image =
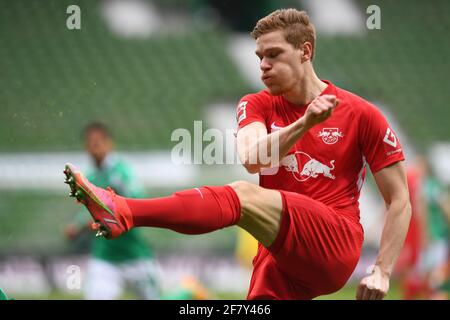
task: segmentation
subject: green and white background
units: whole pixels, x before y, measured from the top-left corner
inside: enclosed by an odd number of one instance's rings
[[[181,127],[193,131],[194,120],[203,120],[203,128],[234,129],[234,107],[242,95],[262,88],[258,78],[258,60],[253,54],[254,44],[248,33],[258,18],[279,7],[307,9],[318,30],[317,48],[314,65],[319,76],[358,94],[380,106],[393,124],[410,160],[418,149],[430,155],[435,169],[444,183],[450,183],[450,122],[448,74],[450,70],[450,43],[448,39],[450,2],[445,0],[424,1],[420,0],[379,1],[363,0],[270,0],[258,1],[194,0],[91,0],[0,0],[0,286],[10,296],[20,299],[80,298],[79,291],[66,289],[67,266],[74,264],[84,267],[87,249],[64,241],[62,230],[78,207],[67,197],[62,173],[63,163],[70,161],[85,169],[89,162],[83,151],[80,133],[82,126],[93,120],[102,120],[112,127],[120,153],[133,164],[149,196],[167,195],[176,190],[206,184],[220,185],[238,179],[256,180],[237,165],[214,166],[202,165],[176,165],[171,162],[171,150],[176,143],[170,140],[172,131]],[[169,288],[185,273],[194,274],[220,298],[244,298],[250,274],[234,260],[236,228],[231,228],[206,235],[191,237],[160,229],[145,229],[145,235],[156,252],[164,271],[164,285]],[[365,185],[361,202],[366,238],[363,256],[349,284],[330,298],[353,299],[355,282],[372,262],[377,248],[383,217],[383,209],[369,175]],[[381,10],[381,30],[369,30],[366,25],[368,5],[377,4]],[[66,25],[68,6],[74,4],[81,8],[81,30],[69,30]],[[388,298],[400,298],[395,282]],[[233,150],[232,141],[226,141],[224,148]]]

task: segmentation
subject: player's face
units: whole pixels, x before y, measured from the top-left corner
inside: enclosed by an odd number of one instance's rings
[[[302,71],[302,65],[301,60],[302,50],[294,48],[291,44],[286,41],[282,30],[278,30],[260,36],[256,41],[256,55],[260,58],[261,79],[271,94],[276,95],[285,94],[294,88],[301,81]]]
[[[103,161],[106,156],[111,152],[112,148],[112,140],[108,137],[102,132],[98,130],[93,130],[88,132],[86,136],[85,146],[86,150],[95,161],[99,164]]]

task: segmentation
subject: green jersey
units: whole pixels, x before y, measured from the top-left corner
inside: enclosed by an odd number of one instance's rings
[[[109,155],[103,162],[100,168],[95,167],[86,175],[89,181],[95,185],[102,188],[110,187],[119,195],[134,198],[141,198],[144,196],[143,191],[133,173],[129,165],[123,160],[114,155]],[[154,255],[138,229],[131,229],[131,230],[112,240],[108,240],[101,237],[94,240],[92,244],[92,255],[99,259],[117,263],[144,258],[150,258]],[[78,224],[85,224],[89,217],[84,210],[78,214],[76,218]]]
[[[448,227],[446,219],[442,211],[440,203],[442,197],[443,189],[442,185],[433,177],[429,177],[424,181],[423,186],[423,194],[425,199],[427,203],[428,214],[427,218],[428,222],[428,232],[432,240],[436,240],[445,239],[448,237]]]
[[[1,288],[0,289],[0,300],[11,300],[9,299],[8,299],[7,295],[3,292]]]

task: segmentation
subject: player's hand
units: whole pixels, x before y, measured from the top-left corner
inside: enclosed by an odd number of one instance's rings
[[[304,122],[306,127],[310,128],[326,120],[331,116],[334,109],[338,104],[339,102],[335,95],[323,95],[319,96],[311,102],[306,111],[304,117]]]
[[[389,278],[388,274],[384,273],[379,267],[375,266],[374,267],[371,274],[362,279],[357,289],[356,298],[358,300],[379,300],[383,299],[386,295],[389,289]]]

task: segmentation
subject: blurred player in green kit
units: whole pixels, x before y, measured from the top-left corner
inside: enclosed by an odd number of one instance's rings
[[[141,299],[160,299],[160,293],[158,282],[158,267],[153,258],[153,252],[142,236],[139,229],[134,229],[111,242],[101,237],[92,242],[91,253],[86,275],[83,282],[83,293],[85,299],[118,299],[126,287]],[[124,160],[119,158],[113,151],[114,146],[112,136],[108,128],[102,123],[95,122],[86,126],[83,132],[85,147],[93,162],[93,167],[88,177],[97,184],[105,188],[110,187],[118,194],[134,198],[139,198],[145,196],[129,165]],[[76,239],[84,230],[88,229],[91,223],[83,209],[65,229],[65,234],[68,239]]]
[[[425,275],[426,284],[429,298],[434,299],[449,298],[450,289],[449,266],[449,254],[450,234],[449,230],[450,220],[450,216],[449,195],[444,185],[439,181],[438,176],[432,169],[429,162],[425,158],[422,159],[424,171],[424,176],[422,186],[422,195],[426,203],[426,213],[423,227],[426,241],[424,245],[422,257],[420,266]]]
[[[125,288],[133,292],[141,299],[197,300],[209,299],[210,294],[194,276],[186,276],[177,287],[162,295],[160,286],[158,265],[153,257],[153,253],[148,244],[143,238],[139,229],[134,229],[111,241],[101,237],[97,238],[92,242],[91,257],[88,263],[87,273],[83,283],[83,293],[85,299],[119,299]],[[115,154],[112,134],[107,126],[98,122],[93,122],[85,127],[83,134],[86,150],[92,159],[93,167],[88,176],[90,180],[105,188],[110,187],[118,194],[133,198],[142,198],[144,193],[129,165]],[[65,228],[66,237],[73,240],[79,237],[84,231],[90,228],[92,222],[84,209],[75,215],[74,221]]]

